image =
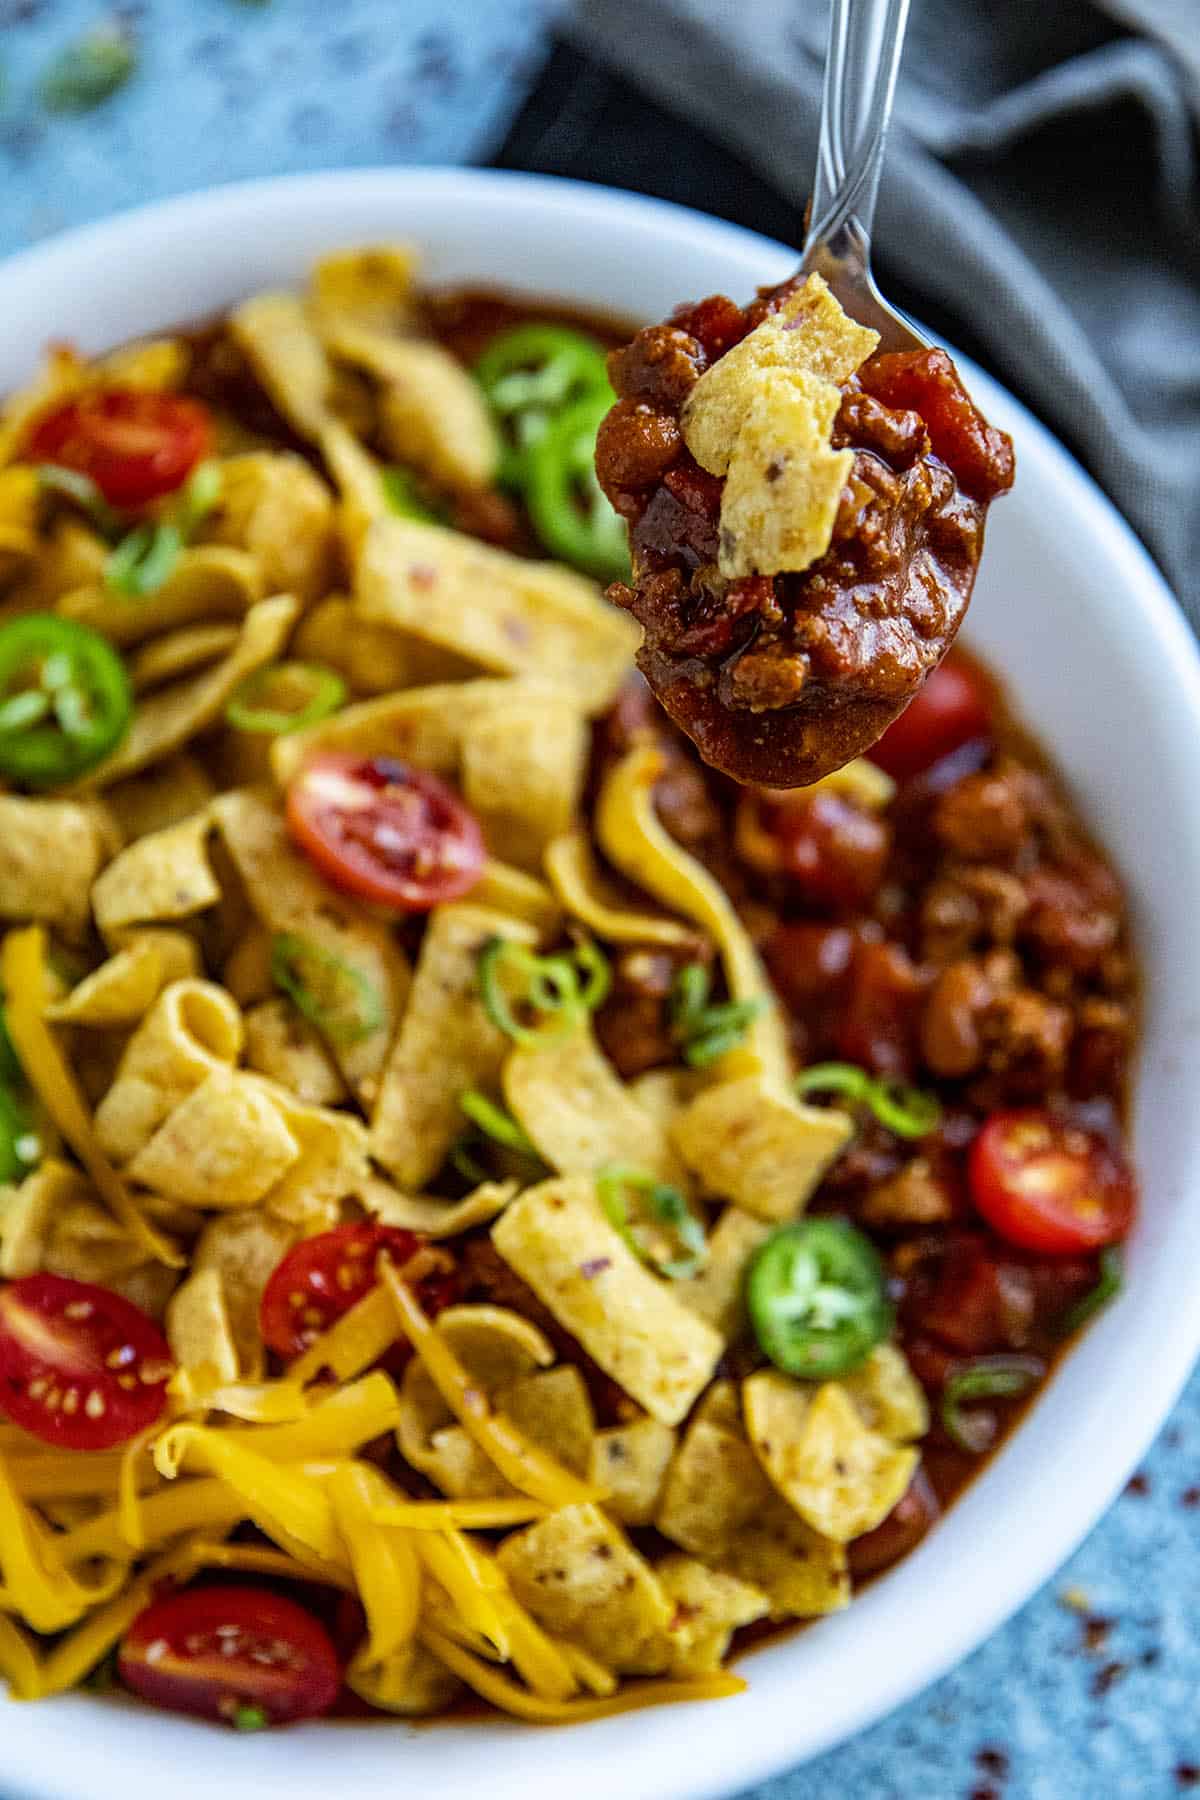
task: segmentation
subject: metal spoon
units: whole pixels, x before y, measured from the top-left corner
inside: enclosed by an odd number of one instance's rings
[[[924,349],[929,343],[879,292],[870,270],[870,233],[910,0],[832,0],[816,173],[801,270],[822,275],[847,314],[880,333],[882,351]]]

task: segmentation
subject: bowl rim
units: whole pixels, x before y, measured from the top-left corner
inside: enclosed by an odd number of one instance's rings
[[[953,1527],[955,1545],[993,1513],[1008,1451],[960,1498],[944,1525],[892,1574],[870,1586],[847,1613],[749,1657],[750,1693],[737,1703],[681,1707],[586,1727],[536,1737],[543,1776],[524,1760],[525,1728],[500,1724],[468,1729],[489,1757],[505,1744],[512,1753],[490,1779],[498,1800],[569,1779],[575,1800],[609,1795],[614,1777],[657,1800],[698,1800],[739,1791],[866,1728],[946,1672],[996,1629],[1045,1582],[1105,1511],[1156,1434],[1200,1351],[1200,1283],[1194,1281],[1196,1302],[1154,1319],[1155,1358],[1132,1380],[1115,1359],[1139,1310],[1129,1292],[1068,1358],[1106,1369],[1105,1394],[1084,1405],[1072,1435],[1095,1451],[1086,1488],[1063,1480],[1036,1496],[1008,1495],[1004,1553],[977,1572],[968,1603],[943,1615],[936,1639],[895,1635],[904,1652],[881,1668],[870,1637],[874,1626],[897,1632],[897,1595],[922,1613],[921,1586],[937,1588],[942,1535]],[[583,232],[639,234],[665,257],[685,250],[726,264],[728,284],[775,280],[795,263],[795,252],[765,237],[661,200],[548,176],[438,167],[362,169],[255,179],[156,202],[17,252],[0,264],[0,310],[12,288],[32,293],[99,259],[152,268],[157,240],[332,214],[344,203],[386,218],[409,202],[486,209],[496,229],[522,221]],[[19,1770],[30,1800],[70,1800],[94,1780],[100,1754],[111,1794],[171,1756],[180,1800],[210,1792],[233,1756],[207,1727],[137,1711],[137,1729],[127,1708],[67,1698],[43,1707],[7,1707],[4,1724],[9,1779]],[[1067,512],[1086,525],[1091,558],[1109,569],[1159,662],[1175,740],[1200,742],[1200,652],[1164,580],[1126,522],[1054,436],[997,382],[960,357],[988,411],[1019,431],[1021,454],[1044,473]],[[238,1779],[268,1795],[323,1791],[331,1773],[376,1767],[376,1758],[435,1742],[444,1728],[403,1736],[403,1726],[387,1721],[382,1726],[327,1725],[237,1742]],[[845,1686],[821,1693],[826,1716],[815,1722],[797,1698],[791,1674],[818,1633],[833,1647]],[[442,1763],[448,1797],[478,1785],[467,1733],[458,1733]],[[1181,1218],[1171,1222],[1172,1255],[1200,1269],[1200,1204],[1190,1218],[1180,1196]],[[1013,1442],[1037,1442],[1030,1455],[1054,1475],[1053,1439],[1038,1405]],[[854,1639],[872,1669],[864,1693],[851,1692]],[[296,1785],[301,1760],[313,1762],[312,1789]],[[1189,1161],[1188,1193],[1200,1183],[1200,1154]],[[449,1773],[455,1761],[463,1764],[463,1787]],[[1188,852],[1200,858],[1200,823]],[[96,1726],[81,1731],[85,1703]]]

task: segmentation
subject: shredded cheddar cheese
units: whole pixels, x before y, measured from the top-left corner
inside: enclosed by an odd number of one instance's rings
[[[182,1267],[184,1259],[176,1246],[147,1220],[99,1144],[83,1094],[43,1015],[49,1000],[46,977],[46,934],[41,926],[32,926],[7,933],[0,956],[0,980],[6,994],[6,1025],[25,1074],[53,1122],[74,1151],[114,1215],[152,1257],[170,1267]]]
[[[387,1486],[375,1470],[366,1465],[346,1464],[333,1473],[328,1485],[338,1529],[367,1615],[369,1640],[363,1655],[372,1663],[384,1663],[416,1634],[420,1610],[420,1573],[417,1555],[404,1528],[380,1524],[373,1506],[378,1488]]]
[[[290,1366],[289,1379],[300,1386],[307,1385],[327,1369],[341,1382],[349,1380],[377,1361],[401,1335],[394,1308],[383,1288],[376,1287],[346,1313]]]
[[[171,1480],[185,1467],[213,1474],[242,1501],[245,1516],[287,1551],[298,1545],[303,1552],[334,1563],[344,1563],[345,1555],[328,1496],[317,1481],[293,1465],[281,1465],[244,1446],[240,1433],[187,1424],[173,1426],[159,1437],[155,1450],[155,1462],[160,1474]]]
[[[479,1389],[474,1386],[449,1347],[424,1314],[412,1293],[386,1258],[380,1264],[383,1283],[390,1294],[403,1330],[445,1401],[478,1446],[515,1488],[551,1506],[567,1506],[600,1497],[598,1490],[580,1480],[528,1442],[502,1415],[494,1412]]]
[[[545,1516],[548,1509],[543,1503],[518,1495],[510,1500],[505,1498],[449,1501],[398,1501],[382,1507],[375,1515],[378,1522],[403,1526],[409,1529],[438,1531],[450,1528],[486,1530],[504,1529]]]
[[[123,1579],[123,1571],[115,1564],[90,1583],[70,1574],[62,1553],[66,1540],[55,1537],[15,1492],[4,1461],[0,1458],[0,1567],[5,1581],[0,1593],[0,1611],[15,1610],[36,1630],[46,1633],[61,1630],[77,1622],[89,1608],[109,1598]]]
[[[556,1700],[532,1694],[448,1637],[435,1626],[423,1626],[420,1637],[427,1647],[481,1697],[513,1716],[532,1723],[559,1724],[588,1722],[660,1704],[716,1699],[744,1692],[746,1684],[741,1678],[725,1671],[688,1679],[647,1681],[629,1684],[610,1697]]]

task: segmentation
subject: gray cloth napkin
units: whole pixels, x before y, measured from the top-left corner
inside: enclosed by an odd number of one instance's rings
[[[1012,386],[1072,442],[1142,536],[1200,630],[1200,89],[1200,0],[914,0],[875,228],[876,259],[884,287],[888,273],[967,319]],[[827,16],[825,0],[579,0],[564,30],[585,52],[718,140],[799,207],[807,194],[813,162]]]

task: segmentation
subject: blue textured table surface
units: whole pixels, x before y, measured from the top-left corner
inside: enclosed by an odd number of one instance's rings
[[[229,0],[157,0],[105,9],[99,0],[0,0],[0,183],[0,253],[146,199],[245,176],[353,164],[479,160],[488,154],[536,73],[551,0]],[[853,1743],[759,1790],[757,1800],[1157,1800],[1200,1789],[1200,1556],[1200,1381],[1197,1377],[1143,1468],[1113,1510],[1051,1584],[952,1675]],[[41,85],[50,60],[94,27],[115,24],[129,34],[138,61],[130,80],[106,103],[77,117],[50,112]]]

